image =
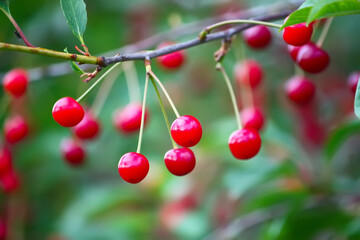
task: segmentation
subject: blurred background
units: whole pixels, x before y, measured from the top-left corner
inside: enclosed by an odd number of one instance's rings
[[[0,51],[0,76],[17,67],[29,69],[32,80],[25,97],[11,102],[11,107],[0,116],[1,125],[15,110],[25,116],[30,126],[30,133],[23,142],[10,147],[13,154],[14,167],[20,178],[20,187],[14,192],[1,191],[0,196],[0,232],[6,230],[10,239],[86,240],[115,239],[305,239],[327,240],[360,239],[360,151],[360,125],[353,113],[354,96],[347,85],[347,78],[350,73],[360,69],[359,15],[335,18],[323,46],[332,59],[330,65],[324,73],[308,76],[316,83],[317,91],[314,101],[306,107],[297,107],[287,100],[283,90],[283,83],[294,74],[294,66],[281,35],[276,29],[272,29],[272,44],[263,51],[246,48],[246,57],[258,60],[264,68],[265,77],[261,86],[255,92],[255,103],[266,115],[266,124],[260,133],[263,141],[260,153],[249,161],[239,161],[232,156],[227,145],[229,135],[237,128],[228,91],[220,73],[216,71],[213,54],[221,45],[216,41],[185,50],[186,61],[180,70],[166,71],[153,60],[153,70],[165,85],[182,115],[188,114],[197,117],[203,126],[203,139],[193,148],[197,161],[194,171],[187,176],[177,177],[169,173],[164,164],[164,155],[172,146],[154,90],[149,86],[148,100],[149,120],[144,133],[142,152],[150,161],[150,173],[141,183],[134,185],[124,182],[119,175],[117,165],[120,157],[127,152],[136,151],[138,134],[124,135],[116,130],[112,121],[113,112],[129,103],[129,96],[124,73],[119,74],[98,116],[101,126],[101,135],[94,141],[85,142],[86,160],[81,166],[71,166],[61,156],[60,141],[72,135],[71,131],[58,125],[51,116],[52,105],[63,96],[79,97],[90,85],[80,80],[79,74],[69,71],[67,63],[58,65],[49,70],[49,66],[60,62],[56,59],[16,52]],[[251,16],[256,16],[275,5],[288,6],[289,1],[191,0],[124,1],[120,0],[87,1],[88,23],[84,38],[91,54],[100,56],[159,33],[178,29],[210,18],[212,24],[221,15],[255,8]],[[58,1],[34,0],[11,0],[10,4],[11,12],[33,45],[60,51],[67,47],[70,52],[76,52],[74,45],[80,45],[67,25]],[[0,14],[0,42],[23,44],[15,35],[13,27],[4,14]],[[179,42],[194,38],[204,26],[191,25],[182,35],[167,34],[168,40]],[[239,45],[235,44],[224,60],[224,65],[232,80],[234,67],[238,60]],[[143,62],[134,63],[142,93],[145,77]],[[81,105],[91,107],[97,94],[97,87]],[[164,100],[171,123],[176,118],[171,109]],[[155,48],[160,42],[154,43],[149,49]],[[318,38],[319,32],[315,32],[314,39]]]

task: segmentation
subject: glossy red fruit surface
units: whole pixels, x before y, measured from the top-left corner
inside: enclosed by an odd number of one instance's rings
[[[297,57],[300,47],[296,46],[289,45],[288,44],[287,49],[292,59],[296,62]]]
[[[85,151],[81,143],[73,140],[74,139],[64,139],[61,143],[61,150],[63,158],[70,164],[75,166],[80,165],[84,162],[85,156]]]
[[[11,170],[0,176],[0,181],[2,189],[7,193],[11,193],[18,189],[20,185],[19,177],[17,175],[13,170]]]
[[[3,83],[4,90],[10,94],[15,97],[21,97],[26,91],[29,79],[27,71],[23,69],[13,69],[4,76]]]
[[[301,23],[295,25],[289,26],[284,28],[283,33],[283,38],[285,42],[291,45],[296,46],[301,46],[309,42],[311,38],[313,32],[313,28],[311,23],[309,26],[306,26],[306,23]]]
[[[265,120],[263,114],[261,110],[257,108],[249,107],[250,108],[246,108],[241,111],[241,120],[244,128],[251,128],[258,131],[262,129]]]
[[[356,92],[357,86],[360,76],[360,71],[356,71],[358,72],[354,72],[350,74],[347,80],[348,87],[349,87],[351,91],[355,94]]]
[[[11,170],[12,166],[12,155],[9,149],[5,147],[1,147],[0,150],[0,176],[6,173]]]
[[[171,129],[171,133],[172,137],[176,143],[183,147],[191,147],[195,145],[201,140],[202,134],[202,127],[200,123],[195,117],[189,115],[185,115],[176,119],[172,124]]]
[[[19,115],[15,115],[10,118],[7,119],[4,124],[4,132],[6,141],[11,144],[14,144],[20,141],[26,137],[28,133],[29,129],[28,125],[26,121],[23,117]]]
[[[235,79],[240,86],[245,84],[249,84],[250,82],[250,86],[253,88],[257,87],[261,82],[263,77],[263,71],[261,66],[257,61],[250,59],[249,59],[235,65],[234,72],[235,75]]]
[[[70,97],[65,97],[60,99],[55,103],[53,107],[52,112],[53,117],[57,123],[64,127],[73,127],[80,123],[84,116],[84,112],[83,108],[77,101]]]
[[[78,138],[86,140],[93,139],[97,137],[99,133],[100,129],[100,125],[99,123],[90,112],[85,112],[85,114],[83,118],[80,123],[76,125],[73,129],[73,131]]]
[[[195,156],[192,150],[188,148],[179,148],[175,149],[172,149],[166,152],[164,159],[165,159],[165,164],[168,170],[173,174],[177,176],[183,176],[189,173],[195,168],[196,162]]]
[[[122,156],[118,164],[118,170],[121,177],[126,181],[133,184],[139,183],[141,181],[147,176],[149,169],[149,163],[146,157],[142,154],[133,152],[129,152]]]
[[[166,69],[173,70],[180,68],[186,60],[185,53],[183,50],[179,50],[181,51],[178,51],[161,56],[160,56],[156,58],[159,63],[162,67]],[[163,42],[165,43],[161,43],[157,48],[158,49],[169,46],[175,44],[171,42]]]
[[[299,105],[303,105],[307,104],[314,98],[316,89],[314,84],[308,79],[304,77],[300,76],[295,76],[291,78],[285,83],[285,91],[287,95],[288,98],[293,102]]]
[[[270,44],[272,37],[271,33],[268,27],[262,25],[258,25],[253,27],[252,27],[244,31],[243,34],[244,39],[248,46],[249,46],[255,49],[261,49],[266,47]]]
[[[330,59],[330,58],[326,51],[325,51],[314,44],[314,43],[310,42],[302,46],[299,50],[297,55],[297,59],[296,61],[301,68],[305,71],[309,73],[319,73],[326,69],[329,63]]]
[[[139,103],[131,103],[121,109],[116,110],[114,114],[113,115],[113,122],[116,128],[121,132],[127,134],[133,133],[139,130],[140,129],[141,121],[142,109],[142,105]],[[145,126],[148,120],[148,112],[145,108],[145,113],[144,122]]]
[[[245,129],[240,129],[235,131],[231,134],[228,142],[230,150],[234,157],[238,159],[245,160],[249,159],[255,156],[259,151],[261,147],[261,139],[257,131],[252,129],[247,129],[243,128]]]

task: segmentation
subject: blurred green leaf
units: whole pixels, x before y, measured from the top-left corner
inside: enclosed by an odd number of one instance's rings
[[[355,94],[354,109],[355,114],[360,120],[360,78],[357,85],[356,93]]]
[[[84,44],[83,35],[85,31],[87,22],[87,18],[86,5],[83,0],[60,0],[61,7],[64,15],[70,28],[75,36],[80,40],[81,44]]]
[[[69,61],[70,67],[74,70],[72,71],[77,72],[81,74],[82,74],[86,73],[80,68],[79,67],[74,61]],[[64,52],[69,53],[66,47],[64,50]]]

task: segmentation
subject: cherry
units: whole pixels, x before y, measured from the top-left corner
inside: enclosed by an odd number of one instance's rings
[[[176,119],[172,124],[171,129],[171,133],[172,137],[176,143],[183,147],[191,147],[197,144],[200,140],[202,136],[202,127],[200,123],[195,117],[189,115],[185,115]]]
[[[130,183],[134,184],[138,183],[144,179],[148,173],[149,169],[149,163],[146,157],[142,154],[133,152],[129,152],[122,156],[118,164],[118,170],[121,177],[126,181]]]
[[[245,160],[249,159],[255,156],[259,151],[261,147],[261,139],[257,131],[252,129],[247,129],[243,128],[245,129],[240,129],[235,131],[231,134],[228,142],[230,150],[234,157],[238,159]]]
[[[4,88],[4,90],[10,94],[15,97],[19,97],[23,96],[26,91],[29,79],[28,75],[26,70],[22,69],[13,69],[4,76],[3,84]]]
[[[11,170],[12,166],[12,155],[9,149],[5,147],[1,147],[0,150],[0,176],[4,174],[10,170]]]
[[[80,123],[73,127],[73,131],[78,138],[83,139],[92,139],[96,138],[100,130],[100,126],[98,122],[92,115],[90,112],[85,112],[85,114],[83,118]]]
[[[133,133],[139,130],[140,129],[141,121],[142,109],[142,105],[139,103],[130,103],[122,109],[117,109],[113,115],[113,122],[115,126],[119,131],[125,133],[123,134],[128,134]],[[145,108],[145,111],[144,124],[146,124],[148,119],[148,112]]]
[[[289,26],[284,28],[283,33],[283,38],[285,42],[291,45],[296,46],[301,46],[309,42],[311,38],[313,31],[312,23],[308,25],[310,26],[306,26],[306,23],[300,23],[295,25]]]
[[[85,156],[85,152],[83,147],[81,143],[72,139],[68,138],[69,139],[64,139],[61,143],[61,150],[63,158],[67,161],[66,162],[74,166],[76,166],[80,165],[84,162]]]
[[[53,107],[52,112],[53,117],[57,123],[64,127],[73,127],[79,123],[83,119],[84,115],[84,111],[82,107],[77,101],[70,97],[65,97],[60,99],[55,103]]]
[[[25,138],[27,135],[29,130],[28,125],[26,121],[23,117],[19,115],[15,115],[10,118],[7,119],[4,124],[4,130],[5,138],[8,143],[13,144],[18,142]]]
[[[241,120],[243,124],[244,128],[251,128],[258,131],[263,127],[264,122],[264,118],[263,114],[259,109],[251,107],[247,108],[246,108],[241,111]]]
[[[300,76],[294,76],[287,81],[285,85],[285,90],[288,97],[291,101],[299,105],[305,105],[309,103],[313,98],[315,94],[315,85],[308,79],[304,77]]]
[[[304,45],[299,49],[296,61],[303,70],[310,73],[318,73],[323,71],[328,65],[330,60],[329,56],[326,51],[325,51],[311,42],[308,43]]]
[[[349,76],[347,80],[347,83],[351,91],[355,94],[356,92],[357,87],[360,76],[360,71],[356,71],[358,72],[352,72]]]
[[[243,32],[243,36],[246,43],[251,47],[256,49],[260,49],[264,48],[270,44],[272,38],[270,30],[265,26],[261,25],[257,25],[248,29]]]
[[[262,68],[258,62],[254,60],[250,59],[235,65],[234,74],[235,74],[235,78],[238,84],[241,85],[250,83],[250,86],[253,88],[257,87],[261,82],[263,77],[263,72]]]
[[[11,193],[18,189],[20,185],[20,182],[18,177],[16,173],[12,170],[5,173],[5,174],[0,176],[0,182],[3,189],[5,193]]]
[[[289,45],[288,44],[287,49],[291,57],[295,62],[297,58],[297,57],[300,47],[296,46]]]
[[[173,174],[177,176],[183,176],[191,172],[194,168],[196,163],[195,156],[191,149],[187,148],[179,148],[175,149],[172,149],[166,152],[164,159],[165,159],[165,164],[168,170]]]
[[[172,53],[171,53],[161,56],[158,57],[157,60],[162,67],[169,70],[172,70],[180,68],[183,64],[185,60],[185,55],[184,51],[177,51]],[[158,49],[169,46],[175,44],[172,42],[163,42],[157,47]]]

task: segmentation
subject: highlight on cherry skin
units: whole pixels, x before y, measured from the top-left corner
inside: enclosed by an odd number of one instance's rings
[[[267,27],[263,25],[258,25],[248,29],[243,32],[243,36],[245,41],[248,46],[254,49],[262,49],[266,47],[271,43],[272,37],[271,33],[268,27]]]
[[[185,51],[181,50],[179,51],[178,51],[161,56],[157,57],[156,59],[160,66],[168,70],[175,70],[181,67],[184,63],[186,59]],[[165,47],[170,46],[174,44],[175,43],[167,41],[162,43],[156,48],[159,49]]]
[[[29,80],[28,72],[24,69],[17,68],[10,71],[4,76],[3,83],[4,90],[12,96],[17,98],[22,96],[25,94]]]
[[[65,138],[61,143],[61,151],[63,158],[69,165],[76,166],[82,165],[84,163],[85,155],[85,151],[80,141],[77,141],[71,138]]]
[[[79,124],[72,128],[72,130],[77,137],[84,140],[89,140],[94,139],[99,135],[100,129],[100,125],[98,121],[92,114],[90,111],[85,111],[84,117],[83,118]]]
[[[257,155],[260,150],[261,146],[261,139],[257,131],[253,129],[249,129],[243,128],[244,129],[239,129],[233,132],[230,136],[228,142],[229,147],[232,154],[235,158],[242,160],[247,160]]]
[[[249,84],[250,82],[250,86],[254,89],[260,84],[263,78],[263,70],[261,66],[256,60],[252,59],[248,59],[241,62],[240,62],[235,65],[234,70],[235,79],[238,85],[241,86],[245,84]]]
[[[301,46],[309,42],[311,38],[313,32],[313,28],[312,24],[306,25],[306,23],[301,23],[293,25],[284,28],[283,33],[283,38],[285,42],[291,45],[296,46]],[[285,21],[285,23],[287,19],[286,17]]]
[[[116,109],[113,115],[113,123],[117,130],[122,133],[126,134],[130,134],[136,132],[140,129],[141,121],[142,109],[142,105],[139,103],[131,103],[122,108]],[[145,111],[144,126],[147,124],[149,116],[149,112],[145,107]]]
[[[290,101],[298,105],[305,105],[311,102],[315,95],[316,88],[313,82],[307,78],[302,76],[295,76],[287,80],[287,81],[284,86],[285,91],[287,96]]]
[[[241,111],[241,121],[245,129],[246,128],[251,128],[257,131],[260,131],[262,128],[264,124],[265,120],[263,113],[260,109],[253,107],[247,107]]]
[[[360,77],[360,71],[354,71],[356,72],[352,72],[348,77],[347,82],[349,88],[354,95],[356,92],[357,87]]]
[[[120,175],[126,182],[134,184],[141,182],[147,175],[150,167],[148,159],[143,155],[139,153],[134,152],[130,152],[125,154],[120,158],[118,165],[118,171]]]
[[[190,115],[185,115],[180,117],[175,120],[174,121],[171,126],[171,135],[174,141],[179,145],[183,147],[191,147],[195,145],[201,140],[202,134],[202,127],[200,122],[194,117]]]
[[[195,168],[196,162],[195,156],[192,150],[188,148],[176,148],[168,151],[166,153],[164,157],[165,164],[170,173],[177,176],[183,176],[188,174]]]
[[[83,118],[85,113],[83,108],[77,101],[70,97],[64,97],[60,99],[54,104],[52,111],[52,115],[55,121],[59,124],[64,127],[73,127],[80,123],[80,122]]]
[[[22,116],[18,115],[14,115],[6,120],[4,124],[4,131],[5,139],[8,143],[13,144],[14,144],[24,139],[27,135],[29,131],[29,129],[28,125],[26,121]]]
[[[301,68],[306,72],[316,74],[314,73],[319,73],[325,70],[329,64],[330,60],[330,58],[327,52],[315,44],[311,42],[308,43],[300,47],[299,52],[298,50],[296,61]]]

